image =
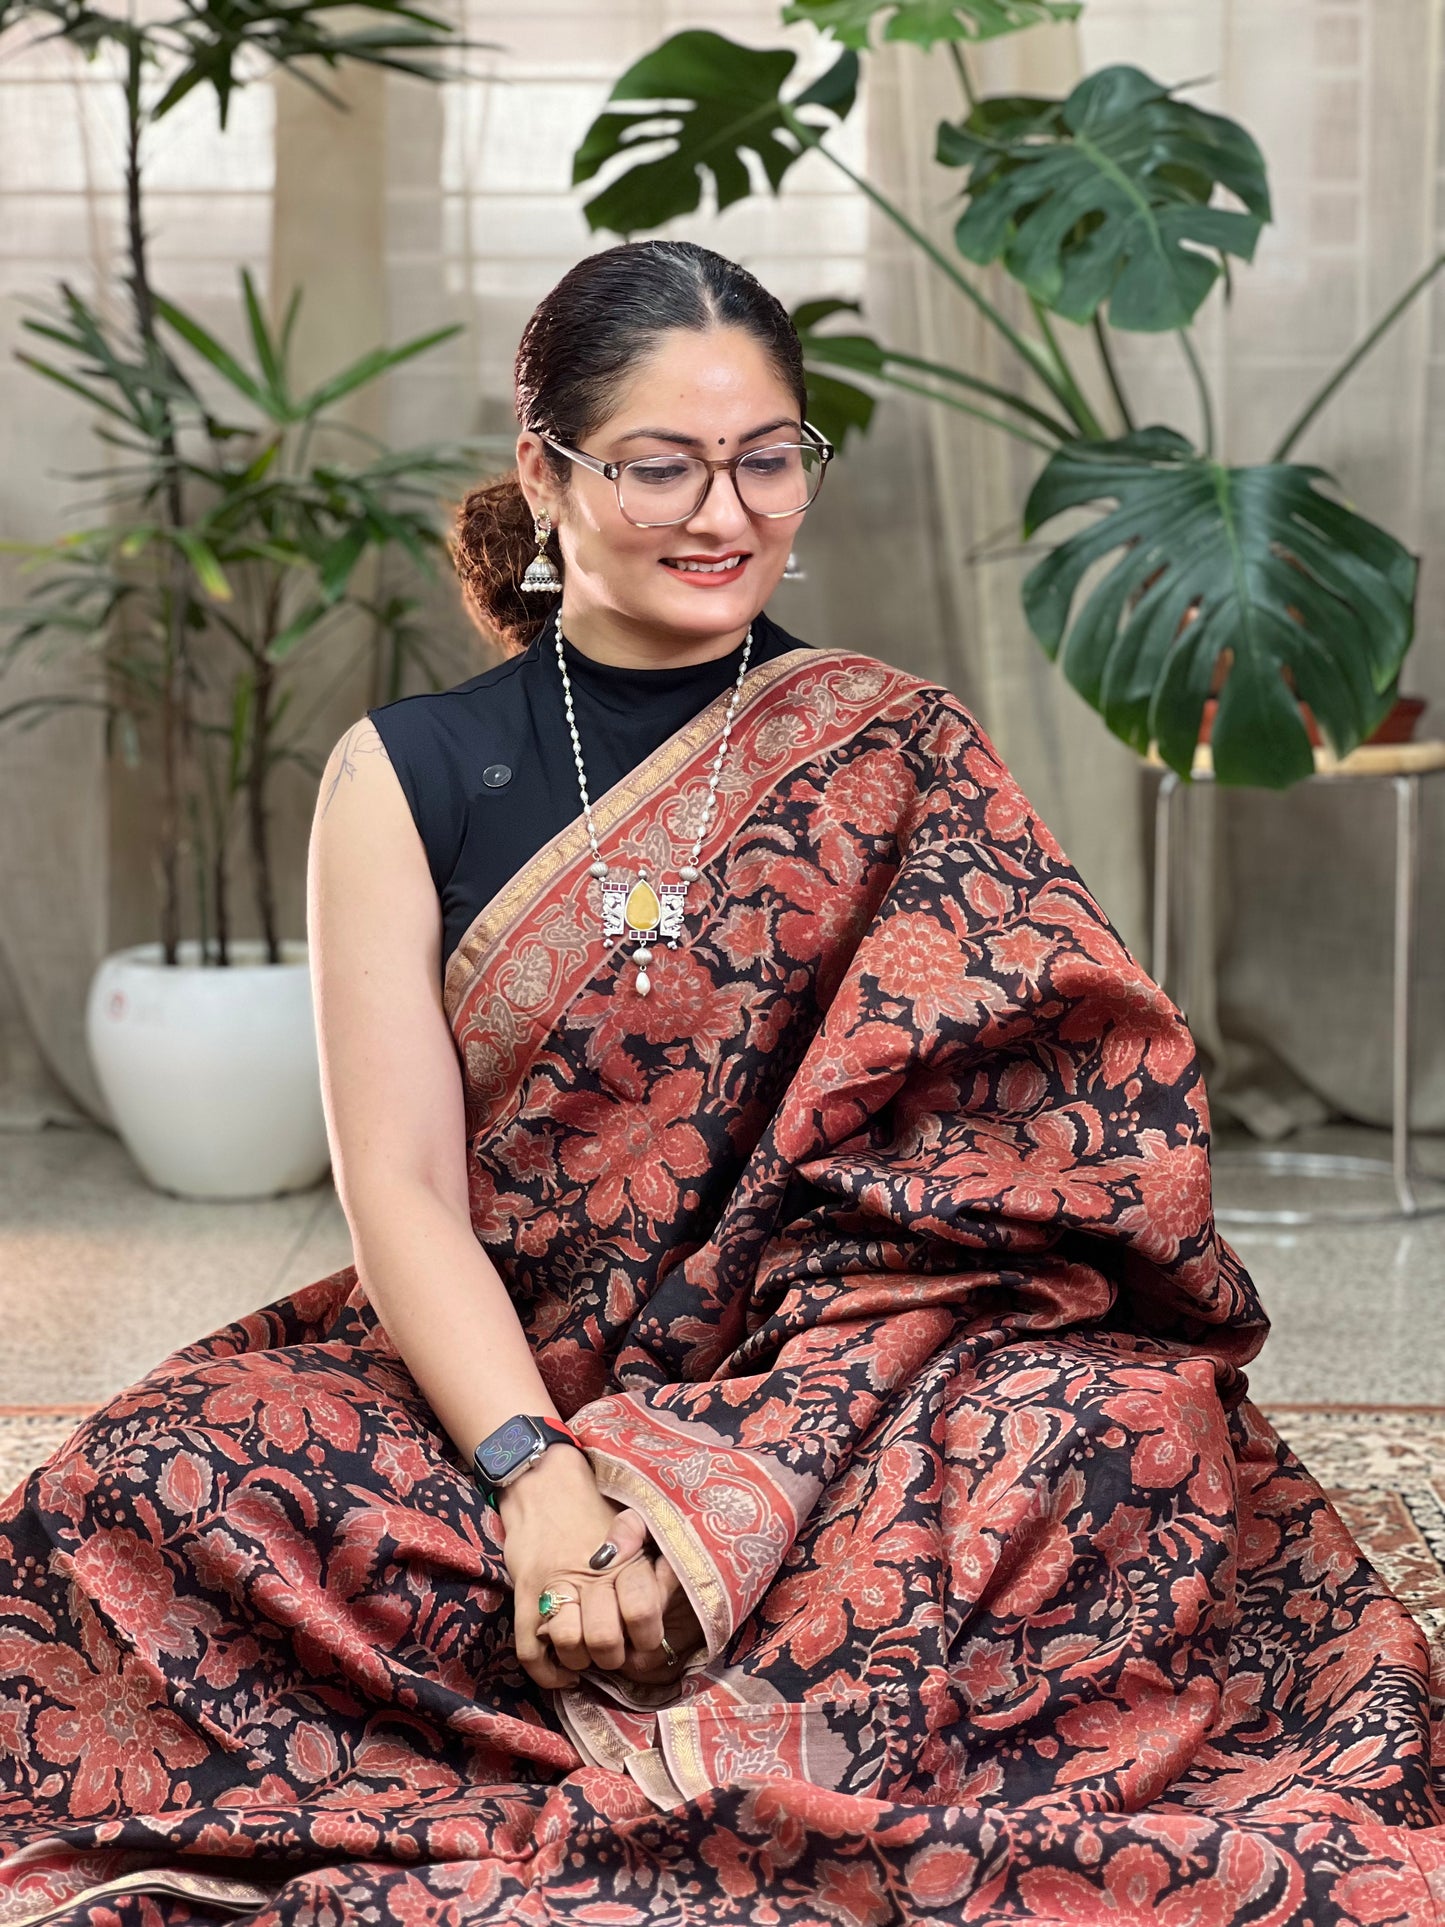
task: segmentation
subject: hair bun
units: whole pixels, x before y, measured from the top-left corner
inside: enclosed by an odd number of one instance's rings
[[[549,612],[539,596],[521,592],[520,579],[537,551],[533,517],[514,467],[506,474],[469,492],[458,508],[453,529],[452,554],[468,608],[480,627],[510,654],[524,649],[538,627],[539,616]],[[560,574],[562,566],[555,531],[548,536],[547,552]]]

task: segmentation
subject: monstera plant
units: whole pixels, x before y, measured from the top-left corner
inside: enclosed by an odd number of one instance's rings
[[[608,176],[584,208],[591,227],[630,236],[696,210],[709,179],[719,211],[755,192],[750,153],[775,194],[803,155],[814,151],[854,184],[1003,339],[1017,361],[1016,384],[989,382],[962,367],[905,353],[838,321],[860,304],[820,295],[793,311],[807,356],[810,415],[838,442],[869,426],[880,386],[919,394],[1035,445],[1046,458],[1022,512],[1031,539],[1068,511],[1093,512],[1045,553],[1024,582],[1024,609],[1033,634],[1120,738],[1189,775],[1207,701],[1218,695],[1210,738],[1220,781],[1286,788],[1315,767],[1303,703],[1340,756],[1374,732],[1394,703],[1400,665],[1413,637],[1416,561],[1396,539],[1341,501],[1323,470],[1288,459],[1300,435],[1364,356],[1445,263],[1432,261],[1286,428],[1266,461],[1236,466],[1216,450],[1214,402],[1189,330],[1203,304],[1253,253],[1272,208],[1264,159],[1248,132],[1129,65],[1090,74],[1066,98],[980,97],[968,64],[969,44],[1078,14],[1073,0],[793,0],[782,22],[811,22],[840,49],[820,79],[791,91],[795,52],[742,47],[711,31],[679,32],[622,74],[574,155],[573,182]],[[949,59],[960,86],[960,117],[937,126],[932,158],[960,178],[951,249],[939,245],[839,154],[832,138],[853,109],[876,32]],[[1116,333],[1176,333],[1198,395],[1198,440],[1174,426],[1137,423],[1114,353]],[[1104,404],[1091,402],[1055,317],[1089,331]],[[991,294],[988,269],[1000,270],[1022,288],[1028,321],[1017,323]]]

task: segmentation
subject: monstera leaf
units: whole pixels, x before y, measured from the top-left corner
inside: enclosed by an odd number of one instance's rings
[[[1064,100],[1001,98],[984,101],[960,125],[940,125],[936,157],[944,164],[970,168],[966,209],[955,227],[955,244],[966,258],[981,265],[997,260],[1044,305],[1073,322],[1088,323],[1107,300],[1110,323],[1123,330],[1155,332],[1186,326],[1218,278],[1226,255],[1251,260],[1262,225],[1272,217],[1264,160],[1252,138],[1238,124],[1185,103],[1137,69],[1118,65],[1088,77]],[[1243,205],[1243,210],[1210,204],[1215,188],[1228,189]]]
[[[818,326],[841,312],[859,313],[858,301],[823,300],[799,302],[790,317],[803,347],[803,371],[807,380],[807,419],[841,450],[853,434],[864,434],[878,404],[866,388],[824,371],[827,365],[876,375],[882,365],[882,349],[871,335],[824,335]]]
[[[748,49],[707,30],[689,30],[673,36],[626,70],[608,98],[649,103],[633,112],[602,112],[591,125],[573,158],[573,185],[591,179],[608,160],[665,145],[665,151],[638,160],[583,206],[590,226],[627,236],[697,210],[706,173],[714,179],[719,212],[753,191],[744,151],[756,154],[774,191],[806,148],[787,125],[785,106],[817,134],[845,119],[853,104],[858,82],[857,54],[846,51],[826,74],[785,103],[780,93],[797,60],[793,52]]]
[[[1344,755],[1369,733],[1390,705],[1395,677],[1412,638],[1416,561],[1394,538],[1320,491],[1320,469],[1284,463],[1229,469],[1200,456],[1185,438],[1154,426],[1110,443],[1071,443],[1051,457],[1025,507],[1025,532],[1033,533],[1067,510],[1113,503],[1112,510],[1056,547],[1026,578],[1023,603],[1033,633],[1115,733],[1142,752],[1154,741],[1168,764],[1188,774],[1205,701],[1228,657],[1211,739],[1216,774],[1224,782],[1283,788],[1309,774],[1314,764],[1297,699],[1307,701],[1337,753]]]
[[[1081,10],[1080,0],[795,0],[783,9],[783,23],[807,22],[825,31],[842,44],[861,51],[868,47],[872,21],[886,16],[882,38],[886,41],[908,41],[927,49],[941,41],[985,41],[1047,22],[1075,19]]]
[[[884,352],[873,338],[864,334],[825,334],[819,325],[842,312],[861,313],[861,304],[855,300],[821,298],[802,302],[793,308],[790,316],[804,351],[808,418],[835,446],[844,447],[850,433],[867,431],[876,405],[875,397],[859,385],[824,369],[835,368],[878,376],[884,367]]]

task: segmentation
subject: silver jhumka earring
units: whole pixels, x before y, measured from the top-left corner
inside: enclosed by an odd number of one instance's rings
[[[562,586],[560,574],[545,551],[552,525],[548,514],[544,510],[534,518],[534,531],[538,544],[537,553],[528,565],[520,583],[522,593],[539,594],[556,593]]]

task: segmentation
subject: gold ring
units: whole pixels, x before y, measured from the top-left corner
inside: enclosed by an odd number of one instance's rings
[[[679,1663],[679,1656],[671,1645],[665,1633],[661,1635],[661,1648],[669,1663],[675,1665]]]
[[[555,1615],[566,1605],[579,1603],[576,1595],[561,1588],[549,1587],[542,1591],[538,1598],[537,1610],[540,1618],[544,1621]]]

